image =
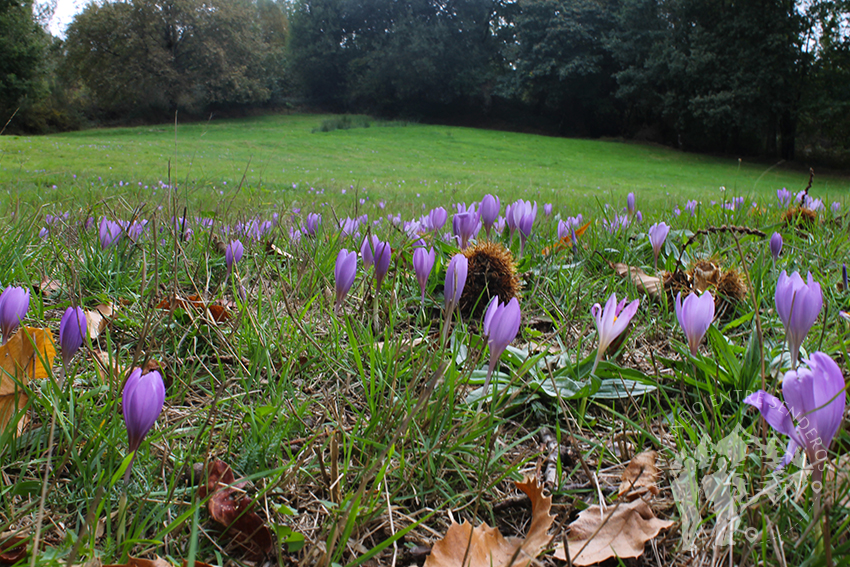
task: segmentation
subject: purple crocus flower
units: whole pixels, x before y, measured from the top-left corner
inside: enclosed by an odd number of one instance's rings
[[[820,313],[823,303],[822,292],[819,283],[814,281],[810,272],[807,276],[807,282],[804,282],[799,272],[795,272],[789,277],[783,269],[777,284],[775,294],[775,300],[776,310],[785,328],[787,342],[791,357],[792,370],[796,368],[800,347],[805,337]]]
[[[774,232],[771,237],[769,242],[769,246],[774,262],[779,258],[783,245],[783,241],[782,237],[778,232]]]
[[[68,307],[63,315],[60,324],[59,337],[59,341],[62,352],[63,364],[67,366],[75,353],[82,346],[87,330],[87,321],[85,313],[80,307]]]
[[[442,229],[448,218],[448,212],[442,207],[437,207],[432,209],[427,216],[428,220],[428,225],[431,231],[436,232]]]
[[[552,214],[553,209],[553,205],[551,203],[548,203],[544,204],[543,209],[544,215],[549,218]]]
[[[387,242],[379,241],[375,244],[374,255],[374,264],[376,283],[376,289],[379,290],[390,266],[392,251],[390,244]]]
[[[685,206],[685,210],[688,211],[691,216],[694,216],[698,205],[698,201],[694,200],[688,200]]]
[[[693,356],[698,355],[698,347],[714,318],[715,312],[715,303],[714,298],[710,292],[706,291],[701,296],[691,293],[682,301],[680,291],[677,295],[675,305],[676,316],[687,338],[690,351]]]
[[[500,202],[499,197],[488,194],[483,197],[479,207],[479,212],[480,220],[486,231],[487,237],[490,237],[491,230],[500,212]]]
[[[530,236],[537,212],[537,202],[532,203],[528,201],[519,200],[513,204],[510,214],[513,217],[515,226],[519,230],[521,242],[520,255],[523,254],[525,245],[528,237]]]
[[[8,286],[0,296],[0,329],[2,329],[2,343],[4,344],[9,340],[25,317],[28,311],[30,300],[30,290],[14,286]]]
[[[670,228],[666,223],[660,222],[652,225],[648,231],[650,243],[653,249],[654,261],[654,266],[657,271],[657,263],[661,248],[663,245],[669,232]]]
[[[627,196],[627,209],[630,214],[634,214],[635,212],[636,203],[635,194],[631,191]]]
[[[157,371],[151,371],[143,375],[141,368],[135,368],[130,374],[126,381],[123,392],[123,413],[128,435],[130,452],[135,452],[140,446],[145,436],[154,425],[162,410],[165,397],[165,388],[161,374]],[[130,469],[129,466],[125,476],[125,481],[129,479]]]
[[[790,205],[793,197],[791,193],[787,189],[783,187],[782,189],[777,190],[777,197],[781,206],[785,207],[791,206]]]
[[[357,266],[357,254],[353,251],[350,252],[346,249],[341,249],[337,257],[335,265],[335,284],[336,298],[334,310],[338,312],[346,295],[349,291],[355,279]]]
[[[310,237],[314,237],[318,229],[319,224],[321,223],[321,215],[316,213],[309,213],[306,218],[303,230],[303,234]]]
[[[444,289],[445,302],[446,310],[451,313],[457,305],[461,296],[466,282],[468,270],[468,259],[462,254],[455,254],[450,261],[447,268]]]
[[[106,250],[115,244],[120,239],[123,234],[123,230],[118,222],[110,221],[104,217],[101,221],[99,227],[99,237],[102,249]]]
[[[375,258],[374,254],[380,241],[377,235],[365,236],[361,245],[360,251],[364,266],[369,267],[373,266],[375,262]]]
[[[231,271],[234,264],[238,262],[242,259],[244,251],[244,247],[240,240],[233,240],[226,246],[225,255],[226,263],[228,271]]]
[[[491,301],[485,313],[483,324],[483,333],[487,338],[490,351],[490,359],[483,390],[486,394],[492,374],[496,367],[502,354],[518,333],[521,319],[521,313],[517,298],[512,298],[506,305],[500,302],[497,295]]]
[[[595,372],[599,362],[612,342],[624,331],[636,313],[639,306],[638,298],[627,305],[624,298],[618,305],[615,293],[612,293],[603,309],[598,303],[592,306],[591,313],[595,318],[599,339],[596,358],[592,371]]]
[[[425,292],[428,278],[432,270],[435,260],[435,251],[432,246],[427,252],[424,248],[420,247],[415,249],[413,253],[413,263],[415,274],[421,290],[421,301],[424,306]]]
[[[454,236],[458,237],[460,244],[460,249],[465,249],[468,245],[469,240],[475,236],[480,229],[481,225],[478,213],[473,209],[465,212],[458,213],[453,216],[452,229]]]
[[[792,460],[798,448],[802,447],[813,467],[813,481],[822,481],[830,444],[841,425],[846,404],[845,381],[839,366],[825,353],[817,351],[810,356],[799,369],[786,371],[782,384],[784,403],[774,396],[761,390],[745,398],[744,402],[758,409],[765,420],[778,432],[790,437],[786,452],[779,466],[784,467]]]

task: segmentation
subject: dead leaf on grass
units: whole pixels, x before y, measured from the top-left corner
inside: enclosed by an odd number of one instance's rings
[[[98,305],[92,310],[86,310],[85,314],[87,322],[87,331],[90,339],[94,340],[104,331],[115,312],[114,302],[109,302],[111,303]]]
[[[156,307],[160,309],[171,309],[180,308],[186,311],[190,311],[208,313],[210,318],[216,322],[220,322],[228,320],[231,316],[231,312],[229,308],[229,304],[221,300],[213,302],[207,302],[198,295],[192,295],[185,298],[181,297],[175,297],[163,299]]]
[[[622,474],[622,480],[619,489],[619,496],[631,501],[648,492],[656,496],[659,492],[657,483],[661,476],[660,470],[656,467],[657,454],[654,450],[649,450],[634,456]]]
[[[0,534],[0,564],[12,564],[16,563],[25,557],[27,552],[27,545],[23,543],[26,538],[22,536],[9,533]]]
[[[426,567],[528,567],[551,540],[548,531],[555,517],[549,513],[551,508],[552,498],[543,496],[543,488],[534,477],[519,483],[515,483],[517,487],[529,497],[532,507],[532,522],[525,539],[503,537],[497,528],[491,528],[486,523],[474,529],[467,521],[462,524],[452,523],[444,538],[435,544],[425,563]]]
[[[254,504],[239,488],[247,483],[234,484],[235,479],[230,466],[219,459],[209,463],[207,482],[199,487],[199,497],[206,498],[209,494],[208,508],[212,518],[225,527],[224,534],[231,536],[234,543],[244,551],[246,558],[253,560],[260,559],[272,550],[272,535],[264,521],[257,513],[252,511]]]
[[[0,346],[0,431],[4,431],[13,418],[28,402],[28,397],[23,389],[31,379],[40,379],[49,377],[56,351],[51,331],[47,329],[27,327],[21,329],[4,345]],[[27,422],[24,415],[17,424],[17,432],[19,436]]]
[[[42,280],[39,284],[34,286],[36,290],[40,292],[44,297],[48,297],[61,290],[62,285],[59,281],[52,279],[45,275]]]
[[[581,512],[576,520],[571,524],[568,539],[569,553],[573,564],[579,567],[593,565],[614,557],[623,558],[636,558],[643,554],[646,543],[657,536],[659,532],[672,526],[674,522],[656,518],[646,500],[638,499],[632,502],[610,507],[603,513],[599,505],[594,505]],[[554,553],[555,558],[566,561],[566,554],[562,543]]]
[[[646,274],[642,269],[622,263],[609,263],[610,267],[615,270],[618,275],[622,277],[629,277],[634,284],[652,298],[656,299],[660,298],[663,293],[663,284],[660,278]]]

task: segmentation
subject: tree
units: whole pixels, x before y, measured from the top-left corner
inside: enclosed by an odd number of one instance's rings
[[[25,98],[37,96],[40,88],[39,80],[42,69],[48,37],[33,19],[32,1],[0,0],[0,130],[19,107]]]

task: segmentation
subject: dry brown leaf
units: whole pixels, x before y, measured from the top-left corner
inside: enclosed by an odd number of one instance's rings
[[[158,556],[153,560],[138,558],[130,556],[126,564],[118,564],[104,565],[101,567],[173,567],[169,562],[163,559]]]
[[[104,331],[108,324],[110,319],[114,314],[115,310],[113,301],[108,304],[102,304],[95,307],[95,309],[85,311],[87,323],[87,331],[90,339],[94,340]]]
[[[486,523],[474,529],[467,521],[462,524],[452,523],[444,538],[435,544],[425,563],[425,567],[528,567],[548,544],[551,538],[548,533],[555,516],[549,514],[552,498],[543,496],[543,486],[537,482],[536,478],[529,478],[515,485],[529,497],[532,507],[532,522],[525,539],[503,537],[497,528],[491,528]]]
[[[633,500],[648,492],[654,495],[659,493],[657,482],[661,476],[660,470],[656,467],[657,454],[654,450],[646,451],[634,456],[624,471],[619,489],[619,493],[620,497],[624,497],[628,500]]]
[[[224,535],[229,535],[235,544],[244,551],[246,558],[257,561],[272,550],[272,537],[269,529],[261,517],[253,511],[254,505],[251,499],[245,496],[244,491],[236,490],[246,483],[234,484],[235,479],[230,466],[219,459],[209,463],[207,482],[199,487],[199,496],[203,499],[209,495],[208,508],[212,518],[225,527]]]
[[[656,299],[660,298],[663,293],[663,283],[659,277],[648,275],[640,268],[620,263],[610,263],[611,268],[615,270],[620,277],[629,277],[633,283],[651,297]]]
[[[611,558],[635,558],[642,555],[647,542],[656,537],[661,530],[669,528],[675,522],[658,519],[644,499],[638,499],[634,501],[613,506],[603,513],[599,506],[591,506],[580,513],[578,518],[570,525],[568,544],[572,564],[580,567],[594,565]],[[554,553],[555,558],[566,561],[566,554],[562,543]]]
[[[22,536],[11,533],[0,534],[0,564],[14,564],[21,560],[27,554],[27,545],[23,543],[26,538]]]
[[[20,329],[5,345],[0,346],[0,431],[4,431],[15,414],[26,405],[28,398],[22,387],[26,386],[31,379],[39,379],[49,377],[55,355],[57,354],[50,329],[28,327]],[[18,435],[22,432],[26,420],[25,415],[17,424]]]
[[[837,505],[846,508],[850,503],[850,454],[842,454],[837,460],[827,467],[823,483],[826,502],[833,506]]]
[[[41,282],[38,285],[34,286],[44,297],[48,297],[61,289],[62,285],[59,281],[52,279],[45,275]]]
[[[99,350],[93,350],[93,360],[96,371],[101,382],[112,381],[112,378],[123,375],[126,369],[119,365],[117,357],[112,356],[112,365],[110,368],[110,353]]]
[[[228,303],[222,300],[216,302],[208,303],[197,295],[192,295],[185,298],[179,297],[175,297],[163,299],[157,306],[157,308],[164,309],[171,309],[180,308],[186,311],[194,310],[204,313],[208,313],[210,318],[216,322],[221,322],[230,318],[231,314]]]

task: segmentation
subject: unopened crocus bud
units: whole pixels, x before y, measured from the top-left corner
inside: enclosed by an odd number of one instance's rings
[[[473,238],[480,230],[481,224],[479,221],[479,214],[473,209],[453,215],[452,225],[453,235],[459,239],[460,243],[460,249],[465,249],[468,245],[469,240]]]
[[[592,306],[591,311],[596,323],[598,334],[598,343],[597,353],[592,372],[594,372],[608,348],[625,330],[636,313],[639,306],[638,298],[627,305],[625,300],[618,304],[615,293],[612,293],[603,309],[598,303]]]
[[[240,240],[233,240],[226,246],[225,255],[226,263],[228,271],[231,271],[234,264],[239,262],[242,259],[244,251],[244,247]]]
[[[123,413],[128,435],[130,452],[135,452],[140,446],[144,438],[154,425],[162,410],[165,397],[165,389],[162,377],[158,371],[151,371],[143,375],[141,368],[136,368],[130,374],[125,384],[123,392]],[[129,467],[124,480],[129,478]]]
[[[486,231],[488,238],[495,222],[499,215],[500,209],[500,202],[499,198],[487,193],[483,198],[479,207],[479,212],[480,220]]]
[[[769,242],[769,246],[774,262],[779,258],[783,245],[783,238],[778,232],[774,232],[771,237]]]
[[[316,213],[309,213],[307,216],[303,231],[304,234],[310,237],[314,237],[315,236],[319,226],[321,223],[321,215]]]
[[[334,310],[338,312],[343,300],[352,286],[356,276],[357,258],[356,252],[352,251],[350,252],[346,249],[342,249],[338,254],[335,266],[335,280],[336,298]]]
[[[360,250],[364,266],[368,268],[375,264],[375,259],[374,254],[380,239],[375,234],[370,236],[367,236],[363,239]]]
[[[391,256],[392,252],[390,244],[386,242],[379,241],[375,246],[374,257],[374,265],[376,281],[376,289],[380,289],[384,278],[388,271],[391,260]]]
[[[413,253],[413,263],[415,274],[421,290],[421,300],[424,305],[425,290],[428,278],[432,270],[435,260],[435,251],[433,247],[427,251],[423,248],[416,248]]]
[[[0,329],[2,329],[2,339],[4,344],[9,340],[25,317],[28,311],[30,299],[30,291],[21,287],[8,286],[0,296]]]
[[[546,217],[550,217],[552,213],[553,209],[553,205],[550,203],[546,203],[543,208],[544,214]]]
[[[775,294],[775,302],[776,310],[785,328],[786,334],[786,339],[790,352],[792,369],[796,369],[799,350],[805,337],[817,318],[823,306],[823,298],[820,284],[814,280],[810,272],[805,283],[798,272],[794,272],[790,277],[783,270],[777,283]]]
[[[487,338],[490,351],[490,358],[487,375],[483,388],[486,394],[492,374],[496,367],[501,356],[507,347],[515,338],[519,330],[521,315],[518,299],[512,298],[506,305],[500,302],[497,295],[491,301],[485,313],[483,324],[483,333]]]
[[[661,248],[665,241],[670,229],[671,228],[663,222],[652,224],[648,232],[650,243],[653,250],[655,270],[657,268],[657,263]]]
[[[87,329],[87,320],[84,311],[79,307],[69,307],[66,310],[60,322],[59,341],[62,352],[63,361],[66,367],[78,349],[82,346]]]
[[[455,254],[450,261],[447,268],[444,289],[446,310],[450,312],[457,306],[463,291],[466,282],[468,270],[468,259],[462,254]]]
[[[634,192],[630,192],[627,196],[627,209],[630,214],[634,214],[635,212],[636,201]]]
[[[715,312],[715,303],[712,294],[706,290],[701,296],[691,293],[682,301],[680,291],[677,295],[675,302],[675,309],[678,321],[687,338],[691,354],[695,356],[698,354],[698,346],[713,321]]]
[[[118,222],[110,221],[103,217],[99,226],[99,237],[102,249],[105,250],[111,247],[120,239],[123,234],[123,230]]]

